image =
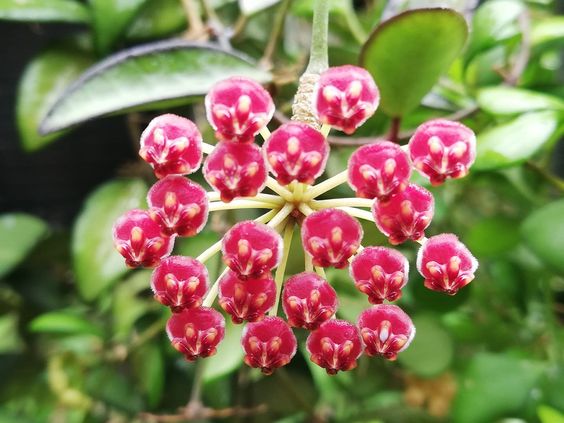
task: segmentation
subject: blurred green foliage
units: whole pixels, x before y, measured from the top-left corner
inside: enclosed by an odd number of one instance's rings
[[[492,422],[496,421],[562,423],[564,417],[564,181],[553,173],[554,166],[564,167],[553,155],[564,129],[563,71],[564,19],[556,14],[554,1],[487,0],[475,10],[473,2],[431,1],[385,2],[331,0],[329,57],[332,65],[361,62],[373,74],[382,91],[382,107],[358,134],[374,138],[386,133],[392,117],[401,117],[403,136],[427,118],[453,115],[474,129],[478,136],[478,159],[470,177],[433,189],[438,209],[430,232],[458,233],[481,261],[476,280],[453,298],[425,289],[415,270],[400,305],[412,315],[417,328],[415,342],[393,363],[362,358],[356,371],[331,377],[309,361],[305,350],[289,366],[268,379],[243,365],[239,339],[241,327],[230,326],[216,356],[199,365],[186,363],[168,344],[163,326],[169,313],[151,299],[148,270],[128,272],[111,244],[111,223],[126,209],[144,206],[146,189],[153,177],[124,162],[126,178],[112,179],[91,194],[72,228],[49,228],[49,224],[26,214],[0,214],[0,423],[153,421],[143,413],[174,413],[187,402],[195,380],[200,380],[203,400],[212,421],[226,415],[228,421],[453,422]],[[49,48],[29,62],[21,81],[16,107],[22,146],[29,151],[45,148],[61,133],[84,121],[109,114],[125,114],[134,123],[144,118],[140,111],[174,110],[193,116],[208,139],[213,135],[202,114],[202,97],[215,81],[241,72],[271,84],[279,110],[287,113],[307,56],[313,1],[294,0],[289,8],[277,0],[209,0],[201,11],[204,33],[187,23],[181,0],[90,1],[86,3],[70,0],[0,0],[0,20],[43,23],[55,21],[76,23],[76,35]],[[177,253],[196,255],[216,241],[224,223],[253,216],[248,210],[220,214],[199,237],[177,243]],[[353,320],[369,303],[356,291],[346,271],[327,272],[341,299],[341,317]],[[337,139],[326,171],[330,175],[342,171],[353,149]],[[276,15],[285,10],[284,28],[272,54],[264,54]],[[365,225],[365,243],[387,243],[373,226]],[[290,257],[289,271],[302,271],[303,257]],[[415,245],[404,245],[400,249],[414,263]],[[466,21],[453,10],[420,8],[441,5],[465,13]],[[211,262],[210,276],[217,276],[220,262]],[[187,41],[158,41],[178,36],[191,39]]]

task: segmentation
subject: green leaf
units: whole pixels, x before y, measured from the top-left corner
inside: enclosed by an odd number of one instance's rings
[[[398,355],[398,361],[404,366],[412,372],[423,377],[433,377],[443,372],[449,367],[454,355],[454,347],[453,342],[448,333],[440,324],[437,319],[430,315],[416,316],[413,320],[416,330],[416,335],[409,347]]]
[[[135,351],[132,357],[136,376],[142,389],[147,395],[149,404],[152,408],[158,405],[163,393],[165,373],[165,364],[161,350],[157,344],[146,344]]]
[[[33,22],[55,22],[59,21],[66,22],[88,22],[90,18],[87,8],[78,1],[68,0],[0,0],[0,20],[26,21]]]
[[[281,0],[238,0],[239,7],[243,15],[249,16],[262,10],[272,6],[279,2]]]
[[[472,225],[464,238],[466,243],[469,248],[478,258],[485,257],[493,257],[505,254],[510,251],[515,247],[519,245],[520,237],[518,229],[520,223],[514,219],[502,216],[493,216],[495,217],[485,218]]]
[[[528,246],[546,265],[564,275],[564,200],[562,199],[551,203],[533,212],[523,223],[521,227],[521,233],[525,242]]]
[[[93,17],[93,24],[95,32],[95,42],[97,50],[102,54],[106,54],[111,48],[124,34],[128,27],[140,10],[143,5],[147,0],[89,0]]]
[[[143,207],[145,203],[146,187],[141,180],[120,180],[107,183],[99,188],[89,196],[74,226],[72,244],[73,263],[79,291],[85,299],[92,300],[98,297],[101,292],[127,271],[123,259],[114,249],[112,237],[112,227],[116,219],[127,210]]]
[[[0,215],[0,245],[0,277],[6,274],[21,262],[38,242],[44,237],[48,229],[46,224],[41,220],[33,216],[21,213]]]
[[[514,0],[496,0],[486,2],[478,8],[472,19],[472,30],[465,56],[465,63],[467,64],[478,54],[494,47],[507,40],[519,35],[520,31],[517,22],[518,17],[524,11],[524,7],[521,2]]]
[[[506,354],[500,355],[481,353],[472,358],[460,384],[454,404],[452,419],[458,423],[470,423],[491,422],[505,416],[513,416],[523,410],[527,399],[542,374],[543,367],[538,363],[513,357]]]
[[[520,116],[511,121],[480,133],[477,138],[477,158],[473,168],[479,170],[489,170],[507,167],[519,164],[525,161],[535,154],[544,144],[551,140],[558,127],[558,116],[555,112],[546,111],[530,113]]]
[[[127,33],[127,38],[136,40],[143,39],[148,39],[163,38],[183,30],[187,27],[186,17],[180,0],[151,0],[146,3],[130,26]]]
[[[112,113],[135,109],[147,109],[164,100],[178,100],[185,103],[190,101],[190,96],[203,96],[218,81],[234,75],[242,75],[264,82],[270,80],[270,74],[259,69],[246,58],[232,51],[223,50],[215,46],[198,44],[177,40],[149,44],[123,51],[97,64],[82,75],[61,97],[49,112],[41,126],[42,133],[48,133],[70,127],[91,119]]]
[[[55,311],[40,315],[30,322],[29,326],[29,330],[33,332],[65,334],[89,334],[101,337],[102,333],[101,329],[84,317],[68,311]]]
[[[540,405],[537,410],[538,416],[541,422],[542,423],[564,423],[564,414],[557,410],[551,407],[544,405]]]
[[[440,77],[460,53],[466,40],[468,29],[464,18],[452,9],[420,9],[404,12],[385,22],[376,28],[363,47],[360,59],[361,65],[368,69],[374,78],[381,92],[381,107],[389,116],[401,116],[417,107],[422,99],[431,89]]]
[[[226,321],[225,336],[224,340],[220,343],[216,354],[206,360],[203,378],[206,383],[222,377],[238,369],[243,364],[243,351],[241,345],[241,338],[243,325],[234,325],[229,318]]]
[[[39,124],[45,116],[50,108],[64,91],[93,61],[90,55],[84,51],[77,48],[61,47],[48,50],[37,56],[27,65],[19,84],[16,109],[18,127],[23,147],[28,151],[33,151],[43,147],[63,135],[59,133],[44,136],[39,135]]]
[[[564,101],[556,97],[533,91],[522,89],[503,86],[497,86],[484,88],[478,91],[477,100],[479,107],[486,112],[496,115],[508,115],[541,110],[564,110]]]
[[[16,313],[11,313],[0,316],[0,354],[13,353],[17,353],[22,351],[24,344],[20,337],[18,327],[18,317]]]
[[[531,44],[535,47],[545,44],[564,40],[564,16],[548,16],[536,22],[533,26],[531,32]]]

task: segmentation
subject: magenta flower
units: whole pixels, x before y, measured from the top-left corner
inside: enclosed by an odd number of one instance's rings
[[[142,136],[140,154],[153,168],[159,180],[148,192],[148,210],[131,210],[118,219],[114,227],[114,244],[129,266],[157,267],[150,282],[157,301],[174,310],[166,328],[173,347],[191,360],[214,354],[224,336],[225,322],[222,314],[212,308],[215,300],[235,324],[246,324],[241,341],[245,363],[268,374],[289,363],[297,351],[297,342],[293,331],[310,330],[306,344],[311,360],[331,374],[355,368],[361,353],[393,359],[412,341],[416,330],[407,314],[396,306],[383,303],[399,300],[408,279],[409,262],[401,253],[384,246],[362,246],[363,230],[358,218],[377,226],[393,245],[409,241],[421,244],[416,264],[427,288],[452,295],[472,280],[478,264],[466,247],[451,233],[425,238],[425,231],[433,219],[434,199],[429,190],[409,182],[414,167],[434,184],[465,175],[475,156],[474,134],[461,124],[438,119],[421,125],[406,148],[384,140],[358,148],[349,160],[348,168],[329,178],[322,179],[330,152],[327,136],[332,127],[350,134],[375,112],[379,99],[378,90],[368,72],[355,66],[330,68],[321,75],[308,106],[323,125],[318,130],[302,121],[286,122],[271,134],[267,126],[275,111],[269,93],[257,83],[246,78],[231,78],[217,84],[206,97],[206,113],[219,141],[214,146],[203,142],[195,124],[176,115],[163,115],[153,120]],[[176,238],[198,236],[212,212],[240,209],[266,209],[257,219],[237,222],[220,239],[196,257],[169,256]],[[355,324],[338,318],[338,295],[325,276],[326,267],[349,268],[351,283],[366,296],[366,307]],[[285,272],[293,244],[305,252],[304,272],[292,275]],[[209,284],[206,263],[220,253],[226,267],[217,280]],[[201,171],[212,189],[208,191],[184,176],[199,169],[203,154],[207,155]],[[332,189],[347,183],[356,191],[353,198],[332,197]],[[253,141],[259,132],[265,141],[262,147]],[[281,303],[287,321],[279,317]],[[301,236],[293,242],[294,233],[299,230]]]

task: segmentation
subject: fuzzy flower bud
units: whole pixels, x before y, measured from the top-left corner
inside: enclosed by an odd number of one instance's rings
[[[153,272],[151,280],[151,286],[156,300],[162,304],[171,308],[173,312],[179,312],[185,309],[190,308],[199,307],[208,288],[208,273],[206,267],[198,261],[190,257],[178,256],[172,256],[163,259],[157,268]]]
[[[219,304],[231,317],[233,322],[239,324],[246,320],[250,322],[261,320],[264,316],[274,305],[276,298],[276,285],[269,272],[257,278],[249,278],[243,281],[234,271],[229,271],[219,280]]]
[[[193,361],[201,357],[208,357],[216,353],[217,345],[221,342],[224,337],[225,329],[225,321],[223,317],[220,313],[213,309],[205,307],[186,309],[179,313],[173,314],[167,323],[166,330],[172,345],[175,349],[184,355],[188,361]]]
[[[263,146],[264,153],[272,171],[280,184],[286,185],[295,180],[301,183],[312,184],[318,176],[323,173],[329,153],[329,145],[322,134],[307,124],[298,122],[285,123],[274,131]]]
[[[327,281],[313,272],[304,272],[291,277],[285,282],[282,297],[282,303],[284,311],[288,319],[288,323],[294,327],[301,327],[310,330],[314,330],[321,324],[333,316],[337,309],[338,304],[337,295],[335,291]]]
[[[476,140],[474,132],[463,124],[443,119],[436,119],[424,123],[418,127],[409,142],[409,151],[411,159],[416,169],[424,176],[430,179],[432,185],[440,185],[448,178],[461,178],[467,174],[476,157]]]
[[[373,304],[379,304],[385,301],[396,301],[401,297],[402,293],[401,289],[408,283],[408,277],[409,263],[405,256],[395,250],[383,247],[367,247],[354,257],[350,266],[350,272],[353,279],[358,290],[367,295],[369,300]]]
[[[474,274],[478,267],[478,262],[464,244],[462,244],[454,234],[441,234],[430,238],[425,242],[419,250],[417,256],[417,268],[419,272],[425,279],[424,283],[426,287],[432,290],[444,292],[450,295],[456,294],[458,290],[470,283],[474,278]]]
[[[387,141],[383,141],[363,146],[357,149],[352,155],[349,160],[348,167],[348,181],[350,186],[356,193],[358,197],[367,198],[377,198],[385,200],[404,189],[407,185],[411,174],[411,166],[407,155],[397,144]]]
[[[199,185],[182,176],[167,176],[153,185],[148,194],[147,201],[150,208],[149,213],[152,219],[162,227],[164,233],[168,235],[177,234],[180,236],[193,236],[200,232],[206,224],[208,216],[208,201],[205,190]]]
[[[375,112],[379,102],[379,92],[372,77],[365,69],[350,65],[328,68],[320,77],[317,83],[313,99],[315,109],[319,119],[322,123],[330,125],[348,134],[352,134],[360,126]]]
[[[243,221],[233,226],[224,236],[222,248],[224,262],[229,268],[239,275],[240,279],[256,278],[271,270],[279,264],[281,257],[283,246],[283,241],[280,235],[273,229],[267,225],[251,221]]]
[[[337,268],[343,268],[347,266],[349,258],[356,253],[361,241],[363,234],[362,228],[358,221],[342,210],[329,208],[312,213],[303,221],[301,231],[302,241],[305,251],[312,256],[314,265],[324,267],[328,267],[333,266]]]
[[[259,83],[244,77],[234,77],[218,82],[206,96],[205,101],[207,119],[216,133],[217,138],[221,141],[226,141],[244,143],[251,143],[258,132],[268,124],[274,113],[275,107],[270,95]]]
[[[296,353],[297,347],[297,341],[292,331],[286,322],[282,319],[278,317],[267,317],[260,321],[247,324],[244,329],[241,342],[245,355],[244,359],[245,363],[251,367],[260,369],[264,374],[268,375],[272,374],[275,369],[283,366],[289,363]]]
[[[365,347],[365,353],[371,356],[376,355],[380,355],[390,360],[396,360],[397,354],[407,348],[415,335],[415,328],[409,316],[398,306],[385,304],[380,304],[363,311],[359,317],[358,324]]]
[[[113,236],[115,248],[125,258],[127,267],[153,267],[157,265],[161,259],[167,256],[171,253],[174,243],[174,238],[162,235],[161,227],[151,219],[148,212],[143,210],[135,209],[127,212],[120,217],[115,223],[113,227]]]
[[[216,146],[212,152],[207,158],[204,164],[203,171],[205,177],[209,184],[220,194],[222,201],[229,202],[236,197],[253,197],[265,187],[267,175],[266,164],[258,146],[254,144],[238,144],[225,142],[221,142]]]
[[[344,320],[332,319],[321,324],[315,331],[311,332],[306,342],[306,347],[310,355],[311,361],[323,368],[325,368],[328,374],[334,375],[339,371],[345,371],[354,369],[357,365],[357,359],[361,355],[363,346],[358,329],[352,324]]]
[[[183,175],[195,172],[200,166],[202,159],[202,136],[195,124],[188,119],[172,114],[164,114],[153,119],[141,135],[139,155],[152,166],[157,177],[162,178],[168,175]]]
[[[388,236],[389,242],[394,245],[400,244],[409,239],[416,241],[422,239],[425,235],[424,231],[430,224],[434,214],[434,199],[432,194],[424,188],[415,184],[409,184],[406,189],[385,201],[376,200],[373,206],[372,211],[377,227],[384,235]]]

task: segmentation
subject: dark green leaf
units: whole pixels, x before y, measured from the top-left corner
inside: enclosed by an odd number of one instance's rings
[[[490,87],[479,90],[477,97],[477,101],[480,108],[491,114],[498,115],[508,115],[540,110],[564,110],[564,101],[556,97],[533,91],[522,89],[503,86],[498,86],[494,87]]]
[[[543,112],[536,112],[522,115],[511,121],[478,134],[477,153],[477,158],[473,169],[488,170],[503,168],[522,163],[532,156],[546,143],[552,138],[558,126],[558,115],[554,112],[547,111]]]
[[[122,180],[118,181],[112,181],[102,186],[90,195],[76,223],[73,231],[72,250],[75,274],[79,291],[86,300],[93,300],[108,286],[127,271],[123,259],[114,249],[112,237],[112,227],[116,219],[127,210],[143,207],[145,202],[146,188],[145,184],[139,180]]]
[[[88,22],[90,17],[87,8],[78,1],[70,0],[0,0],[0,20],[7,20],[37,22],[49,22],[53,21],[74,22]]]
[[[373,76],[381,92],[381,107],[390,116],[401,116],[414,109],[435,84],[442,73],[444,73],[463,48],[468,30],[464,17],[450,9],[419,9],[402,13],[385,22],[375,29],[362,49],[360,62]]]
[[[416,330],[416,334],[414,339],[409,347],[398,355],[398,361],[404,366],[412,372],[423,377],[430,377],[438,375],[448,368],[453,358],[454,350],[453,342],[448,333],[440,324],[438,320],[430,315],[424,315],[420,316],[416,316],[413,320]]]
[[[486,2],[478,8],[472,20],[472,31],[468,46],[465,55],[465,62],[469,63],[476,55],[497,45],[504,41],[520,34],[519,27],[517,23],[517,19],[524,10],[524,6],[521,2],[512,0],[495,0]]]
[[[0,278],[7,273],[20,263],[37,243],[46,233],[48,228],[42,220],[27,214],[16,213],[0,215],[0,247]]]
[[[224,339],[218,346],[217,354],[207,359],[205,363],[204,375],[203,377],[205,382],[209,382],[233,372],[241,366],[243,362],[243,352],[240,341],[243,329],[243,325],[234,325],[228,317],[227,319]]]
[[[198,44],[177,40],[155,43],[123,51],[101,62],[87,71],[66,91],[49,112],[41,126],[41,132],[48,133],[63,129],[100,116],[135,108],[148,108],[155,103],[167,100],[181,100],[186,103],[191,96],[200,96],[206,94],[213,85],[220,80],[235,75],[244,75],[265,83],[271,76],[266,72],[259,69],[246,58],[231,51],[223,50],[215,46]]]
[[[129,28],[127,34],[127,38],[132,39],[150,39],[167,37],[186,28],[186,17],[180,0],[149,0],[142,9]]]
[[[20,81],[17,99],[16,110],[18,126],[21,139],[24,148],[29,151],[36,150],[43,147],[63,134],[59,133],[41,137],[38,132],[40,123],[49,109],[64,91],[86,68],[92,64],[93,60],[89,54],[76,48],[55,48],[44,52],[29,62]]]
[[[95,41],[97,50],[102,54],[106,54],[125,32],[130,23],[131,23],[143,5],[148,0],[90,0],[93,18],[93,23],[95,34]]]
[[[531,250],[547,265],[559,272],[564,274],[564,200],[560,200],[551,203],[533,212],[524,222],[521,228],[521,232],[524,240]]]
[[[24,345],[20,337],[18,329],[18,317],[16,313],[11,313],[0,316],[0,354],[17,353],[21,351]]]
[[[66,334],[90,334],[102,337],[102,332],[100,328],[92,323],[86,318],[75,313],[60,311],[46,313],[41,315],[32,320],[29,326],[30,331],[35,332]]]
[[[148,397],[148,402],[151,407],[155,407],[159,402],[163,394],[165,371],[165,364],[161,350],[157,344],[146,344],[134,352],[133,358],[134,368],[141,387]]]
[[[526,401],[542,372],[542,366],[537,363],[513,357],[506,354],[498,355],[482,353],[474,357],[470,363],[460,384],[453,411],[453,421],[460,423],[472,423],[491,422],[505,416],[513,416],[523,409]]]
[[[502,255],[510,251],[519,244],[520,238],[518,230],[518,221],[501,216],[496,216],[481,220],[472,226],[464,238],[466,243],[470,249],[478,258]]]

